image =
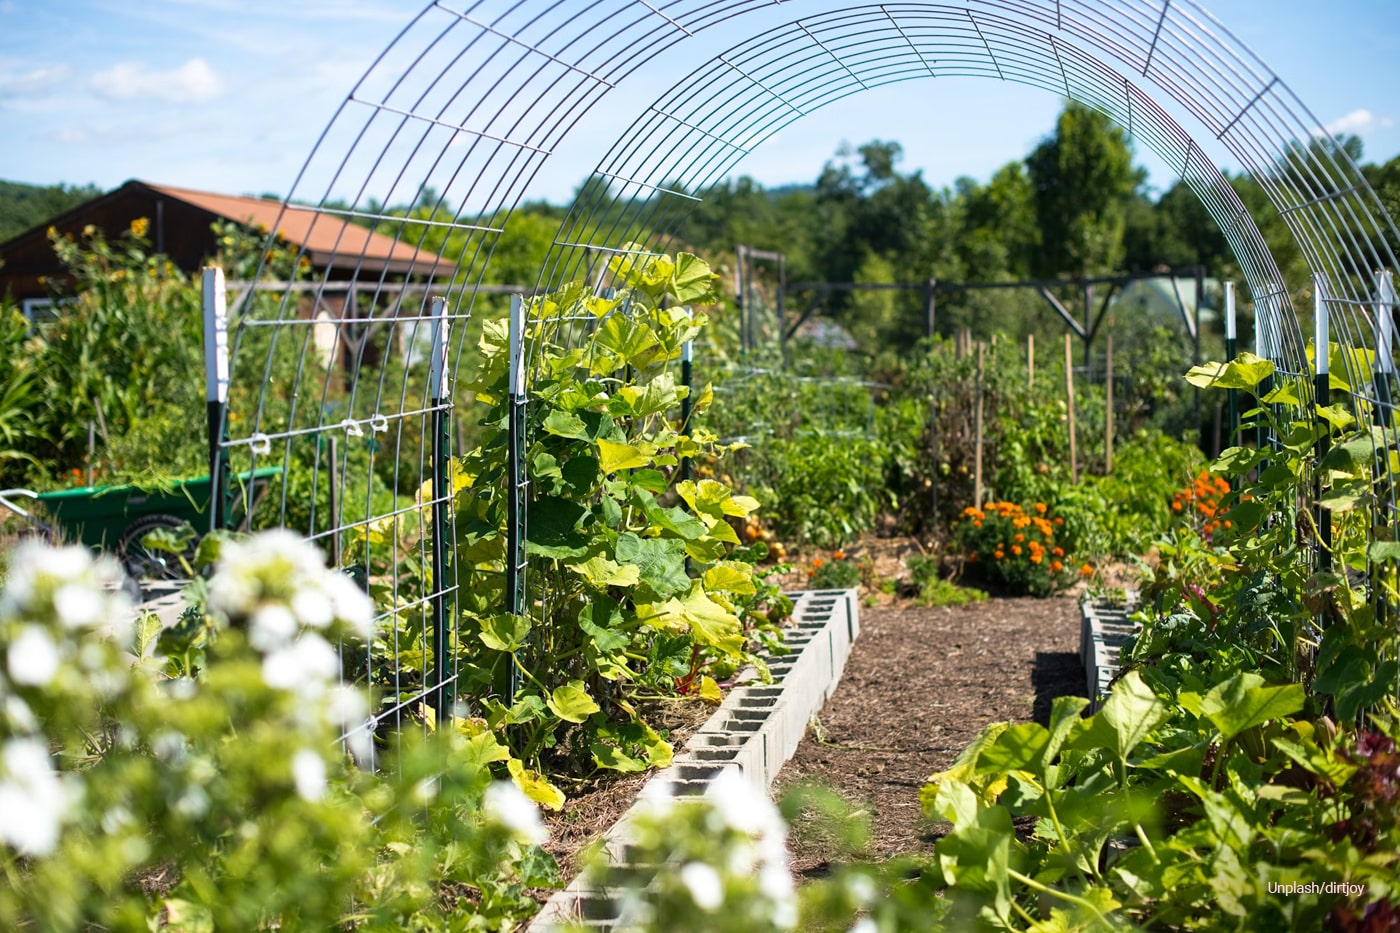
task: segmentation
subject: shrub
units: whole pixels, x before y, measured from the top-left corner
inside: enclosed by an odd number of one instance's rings
[[[809,585],[814,589],[857,589],[861,583],[861,571],[859,565],[852,560],[848,559],[844,551],[837,550],[830,559],[815,558],[809,570]]]
[[[953,528],[955,539],[966,559],[968,574],[1014,593],[1047,596],[1066,586],[1074,577],[1068,567],[1069,556],[1057,542],[1057,527],[1064,524],[1063,518],[1051,515],[1045,503],[1035,502],[1028,511],[1012,502],[991,502],[983,508],[967,507]]]

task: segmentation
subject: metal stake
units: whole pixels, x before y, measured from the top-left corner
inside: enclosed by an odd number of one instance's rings
[[[430,701],[436,712],[438,723],[444,723],[450,717],[453,703],[452,691],[449,685],[449,641],[448,566],[451,547],[451,519],[449,511],[452,495],[449,469],[451,454],[450,418],[451,394],[449,385],[447,300],[438,296],[431,302],[431,354],[430,367],[432,455],[433,459],[432,486],[433,508],[432,567],[433,665]]]
[[[228,489],[229,458],[226,447],[226,415],[229,387],[228,323],[227,300],[223,270],[218,267],[207,267],[202,270],[203,323],[206,378],[206,397],[210,475],[210,530],[227,529],[229,512]]]
[[[1315,379],[1315,405],[1318,410],[1330,403],[1329,367],[1329,349],[1330,345],[1329,322],[1325,278],[1320,274],[1314,276],[1315,300],[1315,333],[1314,337]],[[1318,567],[1323,571],[1331,568],[1331,513],[1319,504],[1316,509],[1319,546]],[[1320,414],[1315,414],[1315,423],[1319,431],[1315,455],[1318,463],[1324,458],[1330,448],[1329,426]],[[1315,493],[1320,500],[1323,491],[1320,471],[1315,482]]]
[[[689,432],[691,428],[690,424],[693,408],[693,341],[687,340],[682,344],[681,359],[681,376],[686,392],[681,402],[681,432]],[[679,474],[681,482],[690,479],[691,471],[691,457],[682,457],[679,466]]]
[[[1232,360],[1237,356],[1236,305],[1235,287],[1233,281],[1224,282],[1226,358]],[[1231,444],[1236,433],[1238,416],[1238,390],[1232,388],[1227,390],[1226,445]]]
[[[509,324],[509,381],[508,422],[506,591],[509,613],[523,617],[527,611],[525,586],[526,554],[525,451],[525,399],[523,345],[524,319],[524,301],[521,295],[513,295],[511,302],[511,314]],[[512,663],[509,673],[509,690],[512,701],[520,686],[519,673]]]

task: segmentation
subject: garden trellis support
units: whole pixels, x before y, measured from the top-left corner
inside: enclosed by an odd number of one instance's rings
[[[465,322],[491,308],[497,247],[546,162],[575,156],[591,115],[604,113],[624,126],[561,221],[533,295],[578,278],[596,257],[665,250],[706,188],[740,166],[767,139],[843,98],[905,81],[933,106],[943,78],[968,77],[1026,85],[1097,108],[1122,124],[1134,140],[1177,170],[1220,228],[1238,262],[1256,320],[1256,349],[1277,365],[1274,384],[1295,387],[1300,413],[1310,411],[1314,386],[1294,299],[1307,283],[1286,281],[1244,204],[1216,165],[1229,161],[1253,176],[1290,230],[1312,275],[1326,275],[1334,338],[1345,349],[1376,350],[1375,272],[1398,267],[1387,240],[1400,234],[1355,164],[1279,75],[1193,0],[981,0],[967,3],[721,0],[563,4],[548,0],[435,0],[410,20],[355,86],[332,118],[288,194],[285,211],[324,211],[371,227],[426,257],[405,276],[446,283],[453,372],[474,364]],[[372,374],[370,351],[413,332],[427,312],[388,298],[394,282],[352,253],[339,266],[362,294],[361,320],[382,327],[377,345],[352,347],[342,396],[313,365],[300,365],[274,380],[277,353],[306,359],[310,322],[298,317],[293,293],[238,319],[230,335],[232,373],[261,372],[271,387],[258,402],[228,415],[229,436],[219,444],[238,466],[275,456],[289,466],[309,440],[335,432],[347,440],[346,460],[367,458],[387,480],[346,485],[346,518],[302,515],[295,490],[284,485],[278,517],[318,541],[332,535],[363,536],[365,550],[386,547],[369,531],[408,524],[423,506],[393,503],[382,487],[417,489],[432,477],[432,405],[414,364],[391,376]],[[1370,373],[1348,373],[1353,414],[1373,422],[1389,393]],[[398,630],[428,606],[403,578],[391,577],[392,604],[379,621]],[[432,221],[411,221],[380,205],[416,204],[431,191]],[[310,491],[325,488],[320,472],[348,467],[312,457]],[[450,231],[452,248],[428,252],[429,229]],[[518,542],[525,515],[523,500],[511,519]],[[1387,483],[1385,515],[1393,516],[1397,492]],[[520,373],[528,390],[531,359]]]

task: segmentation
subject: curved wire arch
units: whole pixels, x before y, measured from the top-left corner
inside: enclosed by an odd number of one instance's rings
[[[816,0],[465,0],[433,0],[406,25],[353,88],[323,131],[283,204],[283,216],[310,210],[312,231],[328,228],[344,244],[346,219],[368,227],[406,250],[407,273],[395,273],[366,246],[346,246],[305,293],[286,289],[272,307],[249,308],[232,334],[232,369],[272,377],[279,344],[297,363],[275,390],[289,400],[284,412],[264,392],[223,446],[245,458],[278,457],[289,465],[294,447],[316,440],[308,537],[325,540],[376,522],[407,523],[434,501],[378,506],[372,477],[356,495],[362,517],[316,519],[319,483],[346,470],[346,453],[331,464],[318,448],[321,437],[367,438],[393,451],[393,489],[425,488],[430,478],[427,422],[445,406],[407,372],[417,363],[410,352],[396,383],[385,366],[361,383],[373,356],[371,330],[411,347],[436,323],[452,327],[451,370],[457,372],[468,355],[463,324],[488,299],[492,260],[516,208],[528,197],[532,182],[593,110],[645,78],[649,64],[720,26],[741,32],[746,18],[790,9],[808,14],[765,30],[702,64],[643,110],[597,165],[610,190],[587,187],[559,228],[537,290],[565,280],[590,251],[618,249],[636,233],[659,245],[676,233],[697,191],[732,168],[773,132],[832,101],[877,85],[959,74],[1024,84],[1085,102],[1119,121],[1179,171],[1221,227],[1242,268],[1262,324],[1259,349],[1296,377],[1308,372],[1300,312],[1289,305],[1290,288],[1245,208],[1209,153],[1223,148],[1259,182],[1327,292],[1336,340],[1351,349],[1375,349],[1376,311],[1393,312],[1371,294],[1376,270],[1397,268],[1387,239],[1400,235],[1357,167],[1282,79],[1193,0],[978,0],[842,5]],[[363,308],[338,318],[329,355],[344,362],[319,369],[308,364],[313,332],[302,299],[316,308],[338,293],[363,296]],[[1357,397],[1371,381],[1355,354],[1344,357]],[[603,231],[591,222],[621,198],[620,222]],[[447,228],[449,248],[433,254],[426,248],[431,230]],[[1200,125],[1193,134],[1167,112],[1170,102]],[[421,217],[396,216],[384,205],[421,204]],[[447,297],[446,313],[434,316],[428,302],[433,290]],[[284,483],[279,511],[285,525],[292,488]],[[707,109],[681,110],[678,101],[688,93]],[[392,611],[423,610],[429,593]],[[456,587],[449,578],[434,583],[438,594]]]
[[[1085,103],[1113,118],[1168,163],[1181,165],[1180,173],[1220,227],[1240,264],[1260,314],[1258,322],[1278,361],[1296,372],[1307,366],[1303,342],[1281,274],[1253,219],[1223,173],[1202,157],[1186,130],[1127,78],[1075,46],[1057,43],[1053,35],[1001,18],[972,22],[959,8],[927,3],[902,5],[898,16],[886,5],[852,8],[785,24],[738,44],[703,64],[645,106],[592,173],[621,185],[622,191],[596,191],[573,204],[541,278],[547,288],[577,276],[592,247],[652,239],[662,251],[697,199],[686,192],[701,191],[731,172],[763,140],[839,100],[879,86],[944,77],[980,77],[1024,84]],[[595,221],[604,213],[615,213],[619,220],[606,229],[595,229]],[[591,239],[588,246],[569,245],[582,239]]]

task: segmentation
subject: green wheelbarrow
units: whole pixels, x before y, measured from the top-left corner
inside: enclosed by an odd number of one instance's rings
[[[212,483],[207,475],[156,488],[127,485],[75,488],[39,493],[24,489],[0,490],[0,506],[20,516],[51,541],[74,541],[117,555],[133,579],[178,579],[187,575],[176,555],[144,547],[143,537],[158,529],[176,530],[190,525],[198,532],[208,525]],[[232,486],[238,500],[247,504],[246,516],[272,480],[282,473],[279,466],[234,474]],[[18,499],[34,500],[42,507],[42,517],[19,505]]]

